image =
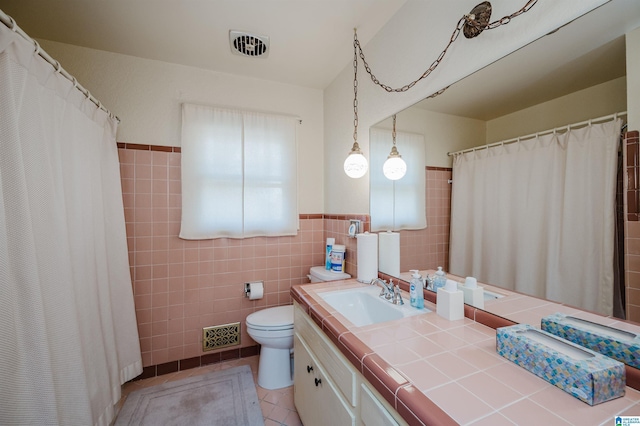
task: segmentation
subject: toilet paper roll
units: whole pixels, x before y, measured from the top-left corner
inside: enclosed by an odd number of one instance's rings
[[[262,299],[264,295],[264,286],[262,282],[253,282],[249,284],[249,299],[252,300]]]
[[[400,233],[388,231],[379,233],[379,270],[390,275],[397,277],[400,275]]]
[[[378,235],[365,232],[356,235],[357,243],[357,281],[369,283],[373,279],[378,276]]]

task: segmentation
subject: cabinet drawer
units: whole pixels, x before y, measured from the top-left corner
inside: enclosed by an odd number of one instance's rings
[[[323,366],[333,381],[343,394],[345,398],[352,406],[356,406],[356,394],[357,388],[356,382],[357,378],[355,369],[345,357],[334,347],[332,342],[325,336],[323,331],[314,323],[309,316],[305,313],[295,303],[296,307],[294,313],[294,327],[296,332],[300,337],[309,347],[318,360]]]

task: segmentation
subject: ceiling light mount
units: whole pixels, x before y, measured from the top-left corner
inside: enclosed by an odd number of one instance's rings
[[[488,0],[475,6],[469,14],[465,15],[465,22],[462,30],[465,37],[469,39],[477,36],[489,25],[492,9],[491,3]]]

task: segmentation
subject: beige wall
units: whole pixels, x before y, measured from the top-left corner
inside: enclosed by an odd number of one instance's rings
[[[627,78],[627,86],[628,122],[630,130],[640,130],[640,28],[637,28],[626,35]]]
[[[424,135],[425,145],[425,166],[440,167],[452,167],[452,158],[446,154],[486,143],[485,142],[486,125],[485,121],[434,112],[415,107],[410,107],[397,114],[396,130],[420,134]],[[392,129],[392,119],[389,118],[373,126],[385,129]]]
[[[169,146],[180,146],[180,103],[190,102],[298,116],[304,122],[298,127],[299,213],[323,213],[323,98],[322,91],[255,79],[246,78],[199,69],[43,40],[39,40],[43,48],[109,109],[121,119],[117,136],[118,141],[127,143]]]
[[[486,122],[486,143],[503,141],[511,138],[528,135],[562,126],[600,117],[627,110],[627,87],[625,77],[617,79],[515,112]]]

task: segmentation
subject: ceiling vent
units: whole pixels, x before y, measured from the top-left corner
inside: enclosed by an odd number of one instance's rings
[[[265,36],[252,34],[242,31],[230,30],[229,35],[230,47],[233,54],[250,57],[262,57],[264,58],[268,56],[269,48],[269,37]]]

